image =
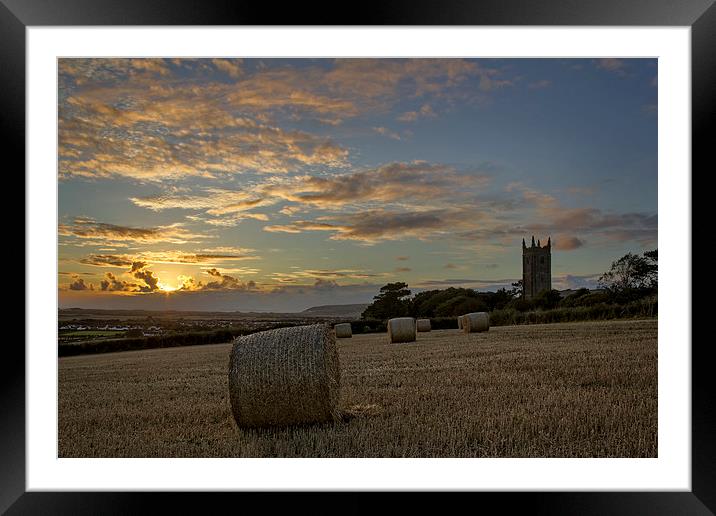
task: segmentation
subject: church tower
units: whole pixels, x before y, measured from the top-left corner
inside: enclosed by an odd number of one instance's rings
[[[523,295],[524,299],[531,299],[545,289],[551,290],[551,237],[549,237],[546,245],[541,247],[539,239],[535,245],[534,235],[532,237],[531,246],[527,248],[524,237],[522,241],[523,261]]]

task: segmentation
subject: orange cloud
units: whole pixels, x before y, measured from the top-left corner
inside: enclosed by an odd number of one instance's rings
[[[192,233],[177,223],[165,226],[160,226],[152,228],[138,228],[98,222],[93,219],[85,217],[75,217],[72,224],[59,224],[58,233],[63,236],[69,236],[84,239],[90,239],[95,242],[111,243],[126,241],[138,244],[148,244],[162,242],[181,244],[204,239],[207,236]]]

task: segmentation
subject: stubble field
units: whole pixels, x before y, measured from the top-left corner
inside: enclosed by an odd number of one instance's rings
[[[232,418],[228,395],[228,361],[231,344],[224,344],[69,357],[59,359],[59,457],[657,457],[657,320],[642,320],[493,327],[486,333],[465,335],[453,329],[418,334],[418,342],[388,345],[385,334],[366,334],[338,340],[342,374],[341,403],[346,420],[332,424],[269,430],[238,430]]]

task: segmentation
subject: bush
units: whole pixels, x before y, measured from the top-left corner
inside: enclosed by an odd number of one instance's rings
[[[558,305],[561,300],[561,296],[558,290],[543,290],[535,297],[534,302],[537,307],[546,310],[554,309]]]
[[[568,307],[579,306],[584,297],[590,294],[590,290],[586,288],[580,288],[575,292],[567,296],[560,301],[559,306]]]
[[[523,298],[518,298],[508,303],[505,309],[510,310],[514,310],[522,312],[533,310],[536,306],[532,300],[528,300]]]
[[[592,292],[581,297],[575,300],[573,306],[583,306],[587,307],[596,305],[601,304],[610,303],[612,300],[610,293],[607,291],[599,291],[597,292]]]
[[[457,317],[438,317],[434,318],[430,318],[431,324],[431,329],[435,330],[450,329],[458,329]]]
[[[212,332],[199,332],[153,336],[140,338],[109,339],[76,343],[60,343],[58,347],[58,355],[63,356],[137,350],[159,348],[224,343],[231,342],[235,337],[255,332],[243,330],[220,330]]]
[[[522,312],[514,309],[497,310],[490,313],[490,326],[497,326],[523,324],[535,324],[597,320],[604,320],[624,318],[640,318],[658,316],[658,302],[654,296],[623,305],[608,303],[601,303],[590,306],[565,307],[548,310],[538,310]]]
[[[378,319],[361,319],[363,320],[345,321],[350,322],[353,334],[370,333],[378,333],[387,331],[387,321]]]

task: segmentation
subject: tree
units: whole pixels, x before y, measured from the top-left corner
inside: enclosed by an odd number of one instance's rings
[[[657,282],[657,266],[656,262],[657,254],[657,250],[647,252],[642,256],[634,254],[630,252],[612,263],[610,270],[604,273],[598,280],[599,285],[613,293],[623,293],[630,290],[641,290],[645,289],[656,288]]]
[[[584,298],[590,294],[590,289],[586,288],[581,288],[567,296],[560,302],[560,306],[569,307],[580,306]]]
[[[448,309],[446,303],[453,299],[458,297],[467,298],[477,298],[479,294],[475,290],[471,289],[450,287],[446,289],[425,291],[419,293],[415,295],[410,303],[411,307],[410,311],[410,315],[414,317],[433,317],[447,315],[452,315],[451,313],[447,314],[443,313]]]
[[[658,287],[658,250],[656,249],[652,251],[647,251],[642,254],[648,261],[647,281],[650,288],[657,289]]]
[[[539,308],[546,310],[555,308],[561,300],[561,296],[558,290],[553,290],[545,289],[536,295],[534,299],[534,304]]]
[[[435,315],[438,317],[447,317],[460,315],[473,312],[487,311],[488,309],[487,305],[481,300],[477,298],[460,295],[461,296],[454,297],[438,305],[435,311]]]
[[[378,319],[385,319],[407,315],[410,309],[410,302],[406,299],[411,293],[407,284],[402,282],[396,282],[387,284],[380,288],[380,293],[373,297],[374,301],[366,308],[362,314],[362,318],[367,319],[373,318]]]
[[[521,298],[523,295],[523,280],[519,280],[516,282],[511,283],[512,288],[510,291],[511,295],[512,293],[513,298]]]
[[[490,310],[497,310],[504,309],[510,301],[516,297],[514,289],[508,290],[503,287],[494,292],[490,298],[489,306]]]

